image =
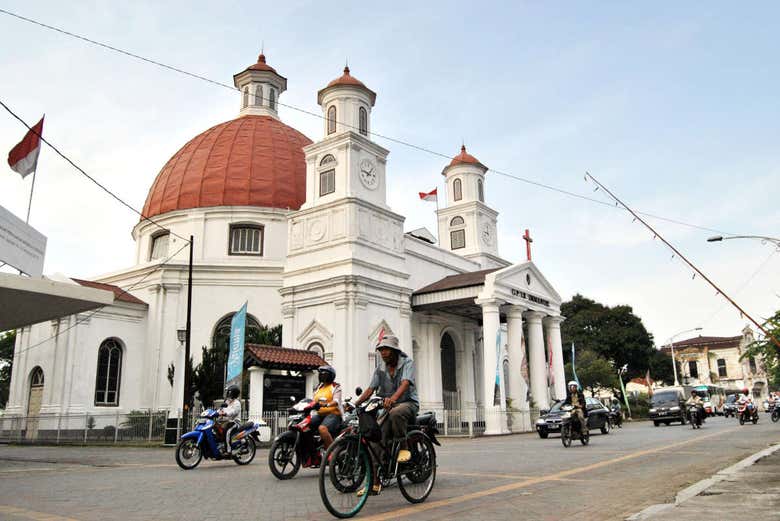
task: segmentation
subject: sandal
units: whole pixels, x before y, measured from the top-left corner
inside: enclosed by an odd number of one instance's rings
[[[373,485],[370,490],[367,486],[363,488],[357,492],[357,497],[363,497],[367,492],[371,496],[376,496],[380,494],[382,488],[381,484],[379,485]]]

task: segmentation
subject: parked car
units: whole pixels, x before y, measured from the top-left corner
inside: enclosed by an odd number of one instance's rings
[[[588,426],[591,431],[598,429],[604,434],[608,434],[610,429],[609,416],[609,411],[597,398],[586,397],[586,407],[588,411]],[[549,411],[542,411],[542,414],[536,422],[536,428],[537,432],[541,438],[547,438],[551,432],[560,432],[561,426],[561,416],[563,412],[560,408],[564,401],[556,401]]]
[[[723,406],[723,413],[724,417],[730,417],[728,416],[734,417],[736,416],[737,406],[736,402],[738,397],[736,394],[729,394],[726,399]]]
[[[656,427],[663,423],[667,425],[674,421],[679,421],[683,426],[686,422],[685,402],[690,393],[689,389],[682,387],[669,387],[654,390],[651,400],[650,408],[648,412],[649,417],[653,422]]]

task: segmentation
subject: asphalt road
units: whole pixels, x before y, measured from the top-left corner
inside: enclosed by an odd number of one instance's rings
[[[648,423],[628,424],[608,435],[594,434],[587,448],[576,442],[568,449],[563,447],[557,434],[544,441],[534,434],[472,439],[446,439],[438,452],[438,471],[435,489],[424,504],[409,505],[393,485],[377,497],[371,497],[357,519],[384,520],[408,519],[421,520],[465,519],[516,520],[621,520],[651,504],[671,501],[678,490],[780,440],[780,423],[772,424],[764,414],[758,425],[740,426],[734,419],[712,418],[696,432],[687,426],[654,427]],[[70,520],[224,520],[331,519],[319,499],[316,471],[303,469],[292,481],[280,482],[267,470],[267,450],[260,450],[254,463],[242,468],[232,463],[204,461],[196,470],[182,471],[176,466],[171,449],[34,447],[0,446],[0,519],[61,521]]]

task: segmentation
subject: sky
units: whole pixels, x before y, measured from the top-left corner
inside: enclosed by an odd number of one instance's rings
[[[608,305],[629,304],[660,345],[680,331],[702,326],[701,335],[736,336],[748,322],[656,238],[583,178],[587,170],[634,209],[716,231],[651,218],[647,221],[760,322],[780,307],[780,256],[769,243],[740,239],[708,244],[707,237],[722,234],[780,236],[780,207],[776,204],[780,167],[776,23],[780,4],[755,2],[749,10],[728,2],[634,4],[622,2],[394,2],[368,8],[366,2],[148,2],[49,2],[1,1],[0,8],[223,83],[255,61],[262,44],[269,64],[289,80],[281,99],[280,118],[315,141],[322,138],[321,120],[289,107],[320,113],[315,92],[340,75],[347,60],[353,75],[379,94],[372,115],[372,131],[449,156],[458,154],[461,143],[489,168],[610,203],[601,205],[488,172],[485,186],[486,202],[498,211],[499,254],[513,262],[525,261],[524,229],[532,231],[533,260],[565,300],[578,293]],[[0,13],[0,99],[31,124],[46,114],[45,136],[81,167],[139,211],[161,166],[187,141],[209,127],[238,116],[239,93],[151,65]],[[49,149],[42,150],[29,223],[48,237],[44,273],[87,278],[131,266],[135,251],[131,231],[139,217],[91,183]],[[375,141],[388,149],[388,205],[406,217],[405,228],[435,227],[434,205],[420,201],[416,192],[444,188],[441,173],[447,159],[377,137]],[[0,205],[24,219],[31,183],[4,166],[0,167]],[[0,109],[0,150],[10,150],[25,133],[19,122]]]

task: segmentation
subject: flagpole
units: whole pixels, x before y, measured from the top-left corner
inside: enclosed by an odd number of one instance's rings
[[[33,171],[32,178],[32,183],[31,187],[29,200],[26,220],[26,224],[29,224],[29,220],[33,195],[36,175],[37,171],[37,167],[36,165],[36,170]]]
[[[438,220],[439,205],[438,200],[438,186],[437,184],[436,190],[437,194],[436,195],[436,224],[437,236],[436,238],[440,248],[442,246],[440,242],[440,232]]]

